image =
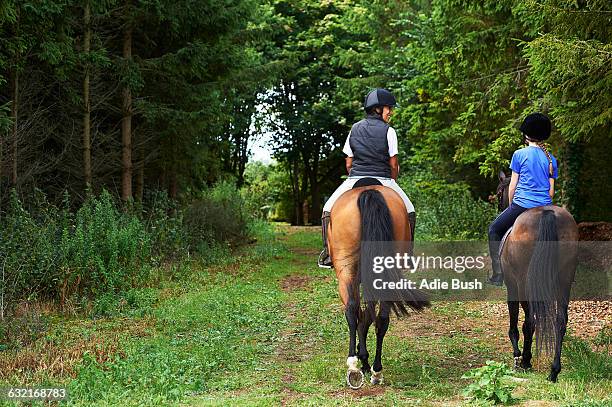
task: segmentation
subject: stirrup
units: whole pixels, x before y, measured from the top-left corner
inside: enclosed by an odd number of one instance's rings
[[[318,260],[317,265],[318,263],[318,267],[323,268],[329,269],[333,268],[333,263],[331,263],[331,259],[329,257],[326,250],[323,250],[320,254]]]

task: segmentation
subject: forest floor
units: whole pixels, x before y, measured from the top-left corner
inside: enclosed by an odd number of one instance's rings
[[[490,360],[512,364],[511,348],[507,336],[506,304],[486,302],[436,302],[426,311],[401,320],[393,318],[385,340],[383,358],[384,384],[374,386],[368,382],[359,390],[349,390],[345,383],[348,334],[333,271],[316,268],[320,237],[318,228],[276,226],[274,233],[260,238],[257,243],[242,248],[233,258],[212,267],[193,266],[189,273],[138,301],[119,316],[96,319],[58,317],[42,335],[19,349],[0,352],[0,386],[29,384],[67,386],[71,405],[170,405],[193,406],[226,405],[462,405],[473,403],[461,394],[471,380],[461,378],[467,371]],[[563,369],[556,384],[545,381],[550,361],[546,358],[535,358],[533,372],[514,373],[514,404],[526,406],[587,405],[612,405],[612,359],[610,343],[611,310],[608,303],[572,303],[567,340],[564,344]],[[373,358],[375,336],[372,328],[367,345]]]

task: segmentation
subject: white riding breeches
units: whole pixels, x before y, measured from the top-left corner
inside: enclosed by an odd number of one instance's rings
[[[351,189],[358,180],[362,178],[377,178],[383,185],[392,189],[400,195],[405,204],[408,213],[416,212],[413,205],[405,193],[396,182],[394,179],[390,178],[366,176],[360,176],[356,177],[348,177],[335,191],[327,201],[323,207],[323,211],[330,212],[337,199],[345,192]]]

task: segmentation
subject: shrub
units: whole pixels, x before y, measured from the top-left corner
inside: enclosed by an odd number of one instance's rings
[[[135,288],[155,286],[162,274],[155,267],[159,259],[185,256],[190,250],[198,252],[205,263],[216,263],[229,257],[228,241],[240,241],[258,230],[247,210],[242,195],[232,182],[222,182],[206,190],[184,210],[162,192],[153,193],[142,207],[130,207],[125,210],[104,190],[99,197],[91,197],[75,212],[71,211],[67,194],[62,206],[58,207],[48,203],[43,194],[37,193],[29,200],[31,207],[26,209],[14,191],[5,214],[0,219],[0,316],[8,309],[8,304],[40,298],[63,303],[69,300],[73,303],[87,306],[89,301],[94,300],[94,313],[105,315],[124,308],[121,298],[129,305],[132,297],[137,302],[141,302],[140,291],[129,291]],[[119,293],[127,293],[133,296],[122,297]],[[177,273],[170,271],[170,277]]]
[[[151,245],[157,257],[178,258],[186,254],[188,247],[188,239],[183,226],[183,209],[179,207],[178,202],[169,198],[166,191],[155,191],[147,197],[148,205],[144,206],[140,212],[147,231],[149,232],[151,240]]]
[[[248,232],[248,224],[250,217],[247,212],[243,198],[239,191],[233,183],[222,181],[209,189],[202,192],[201,196],[192,202],[185,211],[184,220],[184,226],[192,247],[199,252],[203,252],[214,242],[236,241],[247,236]]]
[[[465,388],[463,394],[466,396],[475,398],[484,401],[491,401],[495,403],[507,403],[512,400],[512,394],[513,386],[505,384],[503,380],[511,376],[511,371],[504,363],[492,361],[487,361],[485,366],[471,370],[461,377],[465,379],[475,379],[474,383]]]
[[[60,260],[63,287],[68,287],[68,292],[83,292],[88,295],[95,295],[99,292],[115,292],[143,284],[150,278],[151,240],[143,224],[137,217],[118,211],[108,191],[103,191],[99,198],[89,199],[78,211],[74,220],[74,227],[64,228],[60,242],[61,253]]]
[[[398,181],[413,203],[417,214],[416,233],[417,239],[426,240],[469,240],[486,239],[488,227],[497,214],[496,207],[492,204],[472,197],[467,185],[462,183],[448,184],[407,177],[402,177]]]
[[[151,239],[142,222],[136,217],[118,210],[109,193],[105,191],[99,197],[90,199],[74,214],[69,211],[67,203],[60,209],[44,201],[40,201],[34,215],[25,209],[15,193],[12,194],[10,205],[1,225],[3,232],[0,236],[0,257],[2,261],[0,273],[0,295],[4,307],[19,300],[41,297],[63,302],[75,295],[91,298],[106,292],[115,292],[146,283],[150,280],[151,264]]]
[[[249,215],[263,219],[273,218],[278,219],[290,219],[293,209],[290,185],[291,184],[285,171],[279,164],[264,164],[260,162],[252,162],[247,164],[244,175],[245,183],[241,190]]]

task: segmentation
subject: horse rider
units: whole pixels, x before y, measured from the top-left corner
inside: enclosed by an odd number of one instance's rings
[[[500,242],[502,238],[514,223],[518,216],[530,208],[541,206],[551,205],[554,192],[554,183],[558,175],[557,161],[553,155],[548,151],[543,142],[549,138],[551,133],[551,123],[548,117],[541,113],[532,113],[525,118],[519,129],[522,133],[527,146],[516,150],[513,154],[510,165],[512,172],[509,187],[509,198],[510,204],[491,224],[488,232],[490,257],[491,255],[493,274],[489,280],[492,285],[502,286],[503,280],[499,252]]]
[[[375,178],[384,186],[389,187],[398,193],[404,202],[407,209],[412,238],[414,241],[414,236],[416,216],[414,207],[408,197],[396,182],[399,171],[397,135],[395,129],[388,124],[394,108],[397,104],[394,95],[386,89],[377,88],[368,93],[364,102],[366,117],[353,125],[345,143],[343,151],[346,155],[346,168],[349,176],[336,190],[324,205],[322,216],[322,226],[323,248],[318,261],[319,267],[332,268],[332,260],[329,255],[327,243],[327,230],[329,223],[331,210],[336,200],[345,192],[351,189],[360,178]]]

